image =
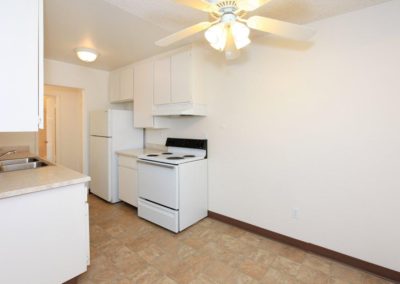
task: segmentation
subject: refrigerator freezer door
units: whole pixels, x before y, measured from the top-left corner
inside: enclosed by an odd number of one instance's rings
[[[107,137],[111,137],[112,136],[110,118],[111,114],[109,110],[103,110],[99,111],[92,111],[90,114],[90,135]]]
[[[110,167],[111,163],[110,159],[111,147],[111,138],[91,136],[90,139],[90,175],[92,180],[90,184],[90,191],[94,194],[110,202],[113,202],[111,192],[111,188]]]

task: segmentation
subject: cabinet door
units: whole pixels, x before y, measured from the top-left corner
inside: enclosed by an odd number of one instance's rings
[[[110,102],[118,102],[120,99],[120,70],[118,70],[110,72],[109,81],[109,96]]]
[[[120,76],[120,101],[132,101],[133,99],[133,86],[134,82],[133,67],[129,67],[122,70],[121,69]]]
[[[192,95],[191,88],[192,84],[191,80],[192,76],[191,69],[191,51],[189,50],[172,55],[171,60],[171,103],[192,102]]]
[[[134,127],[143,128],[149,127],[153,127],[154,122],[152,113],[153,107],[153,99],[154,65],[153,61],[146,61],[137,64],[134,68],[134,102],[133,106],[134,110]]]
[[[134,206],[137,207],[137,200],[138,196],[137,189],[137,170],[125,167],[120,166],[119,169],[119,198],[125,202]]]
[[[11,131],[37,131],[39,122],[39,110],[39,98],[44,95],[38,91],[42,91],[42,87],[39,86],[43,58],[40,52],[42,45],[42,34],[41,30],[42,14],[40,10],[42,6],[42,0],[5,0],[1,2],[0,17],[0,33],[1,37],[0,54],[0,83],[1,87],[0,100],[0,131],[4,132]]]
[[[89,259],[89,222],[87,196],[87,190],[84,184],[76,184],[14,197],[0,199],[0,223],[1,229],[0,240],[1,244],[0,249],[0,283],[63,283],[85,272]],[[19,269],[24,273],[18,273]]]
[[[165,58],[162,58],[155,61],[154,66],[154,104],[158,105],[171,103],[171,60],[170,56]]]

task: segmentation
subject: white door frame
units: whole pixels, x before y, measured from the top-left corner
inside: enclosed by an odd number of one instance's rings
[[[45,87],[51,87],[63,89],[63,88],[67,89],[65,90],[72,89],[79,91],[80,95],[81,103],[81,113],[82,117],[81,122],[81,147],[82,151],[81,156],[81,162],[80,160],[82,171],[84,171],[84,162],[85,156],[84,152],[85,146],[85,122],[86,124],[84,108],[85,104],[85,93],[83,89],[64,86],[45,85]],[[52,96],[56,96],[56,139],[55,144],[56,142],[56,164],[59,160],[59,142],[61,138],[60,131],[60,111],[58,111],[60,108],[60,98],[57,94],[45,92],[45,95]],[[38,132],[36,132],[35,139],[35,148],[37,155],[39,152],[39,137]]]

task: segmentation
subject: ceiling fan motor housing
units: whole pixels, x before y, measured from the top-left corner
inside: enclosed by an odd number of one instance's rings
[[[237,18],[237,16],[233,13],[229,12],[225,12],[221,17],[221,22],[226,23],[230,23],[234,22]]]
[[[216,6],[221,9],[226,8],[233,8],[238,9],[237,1],[235,0],[223,0],[221,1],[217,1]]]
[[[215,4],[217,9],[218,9],[218,12],[222,15],[226,13],[232,13],[237,14],[235,13],[239,12],[239,8],[236,1],[232,0],[227,0],[225,1],[220,1]]]

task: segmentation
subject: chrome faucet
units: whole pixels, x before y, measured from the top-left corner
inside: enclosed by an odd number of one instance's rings
[[[8,151],[0,155],[0,159],[1,158],[8,155],[13,154],[17,153],[16,152],[16,150],[10,150],[12,151]]]

